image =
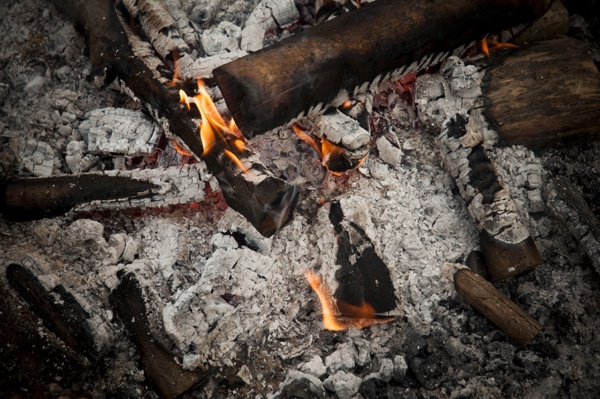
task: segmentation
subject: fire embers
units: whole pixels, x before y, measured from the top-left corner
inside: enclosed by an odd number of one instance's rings
[[[314,119],[312,133],[316,139],[297,125],[293,125],[292,128],[299,138],[314,148],[320,156],[322,165],[336,176],[359,167],[369,153],[370,133],[355,119],[334,108],[333,111],[318,116]]]
[[[362,328],[375,324],[379,324],[392,321],[396,318],[385,314],[395,309],[397,304],[393,286],[388,268],[376,253],[373,245],[363,229],[353,222],[345,221],[340,202],[331,203],[330,218],[334,226],[338,242],[338,250],[336,263],[341,266],[335,273],[336,278],[339,284],[333,295],[329,289],[317,275],[310,271],[305,271],[305,277],[318,296],[322,306],[324,329],[339,331],[349,328]]]

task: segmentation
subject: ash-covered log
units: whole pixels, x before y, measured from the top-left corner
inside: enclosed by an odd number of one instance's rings
[[[277,43],[267,48],[217,68],[213,72],[226,102],[242,132],[249,138],[287,123],[295,118],[325,110],[331,106],[338,106],[354,94],[376,85],[383,80],[437,63],[459,48],[484,37],[487,33],[504,29],[533,20],[543,15],[551,5],[552,0],[498,0],[490,1],[436,0],[424,2],[417,0],[379,0]]]
[[[600,136],[600,74],[582,41],[570,38],[535,43],[531,46],[509,52],[503,60],[491,66],[484,80],[485,114],[492,128],[499,134],[499,145],[521,144],[532,148],[539,148],[561,143],[587,142]]]
[[[120,78],[132,93],[146,103],[154,117],[163,124],[167,130],[181,139],[193,154],[200,158],[204,150],[198,134],[198,130],[188,110],[179,103],[179,94],[177,89],[166,84],[167,80],[162,77],[157,70],[151,70],[141,58],[136,57],[125,33],[125,28],[121,26],[115,6],[111,0],[97,0],[91,1],[72,0],[68,1],[54,1],[57,7],[70,17],[76,26],[82,30],[90,50],[90,56],[94,75],[105,76],[108,82],[116,77]],[[217,157],[204,157],[207,167],[217,178],[223,187],[232,187],[243,192],[253,194],[242,198],[238,195],[232,197],[229,189],[222,190],[227,203],[249,220],[262,235],[269,236],[290,220],[298,193],[297,189],[270,173],[264,168],[259,186],[255,180],[245,178],[247,174],[231,171],[224,171],[224,166],[218,163]],[[277,215],[277,220],[273,220],[273,215]],[[235,178],[230,177],[235,173]]]

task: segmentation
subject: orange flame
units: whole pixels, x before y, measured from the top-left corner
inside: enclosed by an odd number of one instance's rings
[[[178,140],[171,140],[171,141],[173,144],[176,151],[180,154],[186,156],[192,156],[193,154],[185,149],[176,141]]]
[[[504,43],[500,42],[494,37],[489,37],[484,39],[483,38],[481,45],[482,51],[486,56],[490,57],[490,51],[505,48],[518,48],[518,46],[514,44],[510,43]]]
[[[320,301],[322,309],[323,324],[325,329],[333,331],[342,331],[350,328],[357,329],[361,329],[371,325],[387,323],[396,319],[393,316],[380,318],[372,306],[365,302],[359,306],[351,305],[342,301],[336,300],[327,286],[325,286],[321,278],[310,270],[305,270],[304,275],[310,285],[317,295]],[[343,312],[338,311],[341,306]]]
[[[221,143],[224,148],[223,152],[227,156],[245,173],[249,173],[236,153],[243,154],[246,149],[246,142],[238,127],[232,118],[229,124],[224,121],[211,98],[202,80],[198,78],[198,94],[191,98],[182,90],[179,91],[180,97],[180,102],[186,104],[189,111],[191,107],[191,102],[195,105],[201,116],[202,122],[199,126],[200,138],[204,149],[202,155],[205,156],[211,152],[217,143]]]

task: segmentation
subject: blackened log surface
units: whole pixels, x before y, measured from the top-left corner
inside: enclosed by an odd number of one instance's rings
[[[393,285],[388,268],[375,251],[373,244],[361,227],[352,222],[348,222],[346,227],[342,224],[343,218],[340,202],[331,203],[330,219],[334,224],[338,245],[336,264],[341,266],[336,272],[336,278],[339,285],[334,295],[337,300],[339,310],[343,315],[351,317],[355,311],[353,308],[344,308],[344,302],[356,308],[368,302],[378,314],[388,312],[396,308],[396,299]]]
[[[487,272],[485,259],[483,255],[480,251],[471,251],[468,256],[465,263],[467,267],[471,270],[484,278],[487,278]]]
[[[11,181],[0,189],[0,210],[7,220],[18,221],[34,220],[49,217],[57,216],[65,213],[75,206],[97,200],[108,200],[141,198],[151,195],[151,190],[157,187],[153,183],[117,176],[95,175],[90,174],[78,176],[61,176],[45,178],[18,179]]]
[[[89,314],[84,310],[71,293],[67,292],[62,285],[58,285],[50,292],[46,291],[35,275],[21,265],[12,264],[7,267],[6,276],[10,284],[30,306],[33,312],[41,318],[48,329],[53,332],[68,346],[76,352],[84,355],[92,360],[100,356],[94,344],[94,337],[86,320],[90,318]]]
[[[358,87],[375,79],[400,67],[405,68],[397,74],[422,68],[428,64],[437,62],[459,47],[480,39],[487,33],[504,29],[529,21],[542,15],[550,6],[551,0],[528,1],[518,0],[471,1],[459,0],[435,0],[426,2],[419,0],[380,0],[281,41],[267,48],[215,69],[213,73],[229,108],[241,131],[249,138],[286,123],[320,104],[322,109],[330,105],[340,105]],[[346,90],[346,98],[337,98],[341,90]]]
[[[203,382],[207,374],[203,370],[191,371],[182,369],[180,365],[175,362],[174,356],[151,335],[146,311],[146,307],[139,284],[132,274],[124,274],[119,285],[111,294],[110,299],[124,325],[140,353],[142,366],[149,380],[162,398],[173,399]]]
[[[481,251],[486,259],[486,264],[488,273],[492,281],[502,281],[512,276],[517,275],[535,268],[542,263],[541,255],[535,243],[534,239],[530,236],[518,243],[514,244],[503,242],[491,236],[486,230],[482,230],[479,235]]]
[[[539,148],[559,143],[585,142],[598,137],[600,133],[600,75],[590,56],[584,43],[575,39],[570,38],[537,43],[528,48],[517,49],[511,52],[501,61],[492,66],[484,79],[485,114],[493,129],[498,132],[500,145],[522,144],[531,148]]]

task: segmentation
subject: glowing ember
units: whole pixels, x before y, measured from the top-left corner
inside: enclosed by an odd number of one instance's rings
[[[324,285],[320,277],[308,269],[304,272],[304,276],[319,298],[322,308],[323,324],[325,329],[335,331],[342,331],[350,328],[359,329],[376,324],[381,324],[393,321],[396,317],[380,317],[375,311],[372,306],[365,302],[360,306],[354,306],[344,302],[335,299],[328,287]]]
[[[196,107],[201,115],[202,123],[199,125],[200,137],[204,150],[202,156],[205,156],[217,149],[222,149],[223,153],[233,161],[244,173],[249,172],[238,156],[242,154],[246,151],[246,141],[232,118],[228,124],[223,120],[209,94],[206,89],[202,80],[198,78],[198,94],[193,97],[189,97],[183,90],[179,91],[181,103],[185,103],[189,111],[192,102]]]

